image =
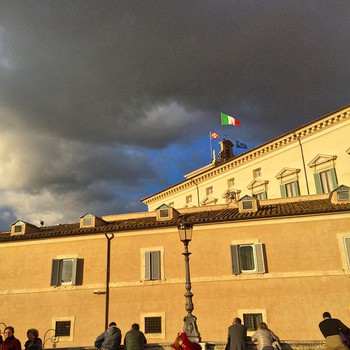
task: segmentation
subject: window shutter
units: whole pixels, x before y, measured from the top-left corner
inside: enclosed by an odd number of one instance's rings
[[[237,245],[232,245],[230,246],[231,252],[231,257],[232,269],[232,273],[235,275],[241,274],[241,271],[239,257],[239,246]]]
[[[57,286],[61,284],[60,281],[60,260],[58,259],[53,259],[52,262],[51,278],[51,282],[50,285],[53,286]]]
[[[323,193],[321,181],[320,174],[318,173],[314,173],[314,179],[316,188],[316,192],[317,194],[321,194]]]
[[[347,258],[348,266],[349,270],[350,268],[350,237],[345,237],[344,240],[345,250]]]
[[[294,180],[292,187],[293,185],[293,190],[295,191],[293,191],[295,194],[295,196],[300,196],[300,192],[298,180],[296,180],[295,182]]]
[[[82,285],[83,283],[83,273],[84,259],[80,259],[76,258],[78,259],[73,259],[73,263],[72,280],[72,285]]]
[[[254,245],[256,257],[256,269],[257,273],[264,273],[266,272],[265,267],[265,263],[264,248],[263,244],[259,243],[255,244]]]
[[[282,198],[286,198],[287,197],[286,188],[284,184],[281,184],[280,187],[281,196]]]
[[[331,168],[329,171],[330,176],[331,186],[332,186],[331,191],[337,188],[338,186],[336,173],[335,168]]]
[[[161,270],[160,255],[160,251],[155,251],[151,253],[151,262],[152,274],[152,278],[153,280],[157,280],[161,279]]]
[[[265,190],[263,193],[262,191],[261,198],[263,200],[267,199],[267,193]]]
[[[145,252],[145,274],[144,279],[146,280],[150,280],[151,278],[151,252]]]

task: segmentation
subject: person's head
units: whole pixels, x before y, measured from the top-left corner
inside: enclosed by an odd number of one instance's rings
[[[268,329],[267,324],[265,322],[261,322],[259,325],[259,329],[266,330]]]
[[[10,326],[7,326],[4,331],[5,338],[9,337],[14,335],[14,327]]]
[[[109,327],[116,327],[116,322],[110,322]]]
[[[323,314],[323,318],[331,318],[331,314],[328,312],[324,312]]]
[[[241,324],[242,322],[240,318],[237,317],[233,319],[233,324]]]
[[[135,323],[133,324],[132,324],[131,328],[134,330],[139,330],[139,324]]]
[[[27,334],[27,336],[30,341],[34,341],[37,337],[38,339],[39,334],[37,329],[31,328],[33,329],[28,329]]]

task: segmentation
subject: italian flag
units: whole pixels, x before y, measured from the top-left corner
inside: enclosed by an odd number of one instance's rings
[[[240,124],[240,122],[235,118],[231,116],[227,115],[223,113],[221,113],[221,125],[228,125],[239,126]]]

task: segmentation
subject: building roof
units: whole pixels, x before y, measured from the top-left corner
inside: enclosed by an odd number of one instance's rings
[[[222,163],[215,162],[194,171],[186,175],[184,180],[160,191],[143,198],[140,201],[146,205],[148,205],[155,201],[163,199],[175,193],[180,192],[185,189],[191,187],[205,179],[215,176],[220,173],[226,172],[262,155],[267,154],[287,145],[294,143],[312,134],[317,133],[321,130],[341,122],[350,118],[350,104],[344,107],[319,118],[281,135],[258,146]]]
[[[296,197],[291,200],[287,201],[263,200],[256,212],[240,212],[237,206],[214,206],[206,208],[194,208],[182,212],[180,216],[176,219],[164,221],[157,221],[156,215],[152,216],[140,217],[110,221],[102,225],[94,227],[80,227],[79,223],[65,224],[61,224],[53,226],[41,227],[35,231],[19,235],[11,235],[9,231],[0,233],[0,243],[39,239],[58,238],[63,237],[84,235],[101,234],[111,232],[115,233],[129,231],[153,229],[165,227],[176,227],[186,217],[187,222],[195,224],[224,223],[241,221],[260,220],[275,218],[291,217],[343,213],[350,213],[350,202],[339,204],[331,203],[330,198],[318,199]]]

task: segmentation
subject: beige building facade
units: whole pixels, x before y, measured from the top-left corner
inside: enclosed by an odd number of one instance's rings
[[[322,340],[318,327],[322,313],[326,310],[350,325],[350,149],[350,106],[236,157],[221,155],[210,165],[188,175],[185,181],[143,200],[150,207],[148,212],[104,216],[100,218],[86,212],[76,223],[41,227],[19,220],[6,232],[0,233],[1,286],[0,291],[0,328],[7,324],[15,327],[17,337],[24,343],[27,328],[37,328],[48,349],[57,341],[57,347],[89,346],[104,329],[106,320],[116,321],[124,336],[134,322],[139,323],[150,344],[172,342],[177,332],[182,330],[185,311],[185,277],[184,246],[179,239],[177,226],[184,220],[193,225],[193,238],[189,245],[190,265],[194,310],[202,340],[206,342],[222,342],[226,340],[227,328],[235,316],[240,316],[252,334],[260,321],[264,321],[284,340]],[[200,203],[186,203],[186,197],[198,198]]]

